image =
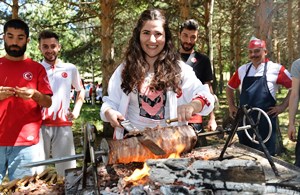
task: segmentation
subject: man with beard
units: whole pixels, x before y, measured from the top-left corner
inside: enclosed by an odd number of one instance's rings
[[[267,52],[265,41],[253,37],[250,41],[248,47],[248,57],[252,61],[239,67],[238,69],[230,79],[226,88],[226,94],[229,107],[229,113],[231,117],[235,117],[238,108],[235,104],[234,97],[234,89],[241,88],[240,98],[240,106],[246,105],[246,104],[252,107],[257,107],[265,111],[269,115],[272,125],[272,133],[270,139],[265,144],[271,155],[275,155],[276,151],[276,119],[277,115],[283,112],[287,108],[290,94],[290,90],[281,104],[276,104],[276,95],[279,85],[281,85],[289,89],[291,88],[292,82],[290,74],[282,65],[272,62],[266,58]],[[262,150],[261,146],[251,141],[247,136],[244,131],[238,131],[239,142],[250,147],[260,150]],[[263,140],[268,136],[268,132],[269,126],[266,120],[263,119],[259,121],[258,130]],[[248,130],[248,131],[251,137],[254,133]]]
[[[43,110],[43,117],[42,130],[45,154],[46,159],[50,158],[50,152],[53,158],[63,157],[75,154],[75,150],[72,129],[72,120],[77,118],[79,116],[81,108],[84,102],[85,91],[78,71],[75,65],[69,63],[65,63],[61,60],[57,58],[61,48],[59,41],[59,36],[54,32],[47,30],[45,30],[40,33],[38,38],[39,44],[39,49],[44,57],[42,64],[46,69],[53,92],[52,102],[52,106]],[[58,175],[64,176],[65,170],[76,167],[76,160],[60,163],[55,164]],[[70,92],[73,87],[77,95],[73,111],[70,111]]]
[[[50,107],[52,102],[51,99],[52,93],[45,69],[42,65],[25,56],[26,47],[29,40],[29,29],[27,24],[21,20],[17,19],[12,19],[5,23],[4,28],[4,35],[3,37],[6,55],[0,59],[0,148],[0,184],[7,172],[9,180],[13,180],[17,178],[21,178],[25,176],[34,174],[35,169],[24,168],[19,165],[39,160],[39,156],[37,155],[40,145],[38,145],[39,139],[39,132],[42,121],[42,117],[41,113],[42,107]]]
[[[180,31],[179,35],[180,41],[181,46],[179,50],[181,58],[184,62],[192,67],[198,79],[204,84],[208,84],[211,93],[213,94],[212,84],[213,78],[210,59],[205,55],[194,50],[195,45],[198,37],[198,30],[199,26],[197,22],[193,19],[189,19],[182,23],[180,27]],[[189,120],[189,125],[193,126],[197,132],[204,132],[202,121],[202,116],[198,115],[194,115],[190,121]],[[208,123],[208,130],[216,131],[217,126],[217,122],[216,124],[214,112],[210,112],[210,117]],[[202,146],[206,145],[206,141],[205,137],[201,137],[197,142],[197,146]]]

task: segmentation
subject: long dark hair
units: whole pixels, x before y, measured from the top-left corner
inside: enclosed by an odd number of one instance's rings
[[[140,90],[145,77],[146,72],[149,70],[149,65],[145,59],[145,53],[141,47],[140,38],[140,32],[146,21],[153,20],[159,20],[163,21],[163,26],[165,33],[165,45],[154,64],[154,71],[155,75],[150,84],[150,90],[161,90],[166,91],[170,89],[177,93],[180,93],[179,82],[180,84],[180,74],[181,70],[179,65],[179,61],[180,57],[176,51],[172,39],[172,35],[168,25],[168,23],[162,11],[155,9],[151,9],[149,10],[145,10],[141,15],[133,31],[133,33],[126,51],[125,54],[125,65],[124,69],[122,73],[122,82],[121,86],[124,92],[128,94],[136,89]]]

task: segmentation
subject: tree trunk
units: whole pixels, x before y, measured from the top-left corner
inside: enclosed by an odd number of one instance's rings
[[[230,38],[230,57],[232,64],[232,65],[230,68],[230,76],[232,76],[235,71],[236,70],[237,70],[241,62],[241,58],[240,55],[241,51],[240,42],[240,26],[238,25],[240,21],[240,17],[239,12],[240,14],[240,7],[239,9],[240,3],[241,2],[232,0],[231,3],[232,16],[231,20]],[[239,103],[239,97],[240,95],[238,90],[236,90],[235,97],[235,101],[238,106]]]
[[[114,53],[114,49],[113,45],[114,39],[113,40],[114,26],[114,8],[116,3],[115,0],[100,0],[101,4],[101,10],[102,12],[100,16],[101,24],[101,35],[102,67],[103,79],[102,84],[103,88],[103,92],[106,96],[107,92],[107,88],[108,82],[115,68]]]
[[[203,2],[204,10],[204,26],[203,26],[205,30],[205,42],[207,46],[207,50],[206,53],[209,54],[210,54],[211,50],[210,52],[210,39],[209,35],[210,35],[209,29],[210,15],[210,6],[211,0],[206,0]],[[211,58],[210,60],[212,60]]]
[[[293,19],[292,21],[293,10],[292,6],[293,0],[289,0],[288,3],[288,10],[287,14],[288,18],[287,17],[288,31],[287,39],[288,41],[288,48],[287,46],[288,52],[288,59],[287,68],[292,64],[293,60],[294,45],[293,36]]]
[[[237,67],[237,64],[235,60],[235,51],[234,47],[235,33],[235,23],[236,19],[234,15],[235,4],[233,0],[231,0],[231,10],[230,27],[230,50],[229,54],[230,62],[232,63],[229,69],[230,73],[230,76],[232,76],[234,72]]]
[[[102,67],[102,73],[103,77],[102,79],[103,95],[107,95],[107,88],[110,77],[115,69],[114,52],[113,42],[114,26],[114,9],[116,5],[116,1],[114,0],[100,0],[101,8],[101,14],[99,14],[101,23],[101,40],[102,64],[101,69]],[[112,137],[113,133],[113,130],[111,126],[107,123],[105,123],[103,127],[103,136],[106,137]]]
[[[276,58],[273,58],[277,60],[275,61],[280,64],[281,60],[280,55],[281,54],[280,49],[281,49],[280,46],[278,39],[275,38],[274,41],[274,47],[276,51]]]
[[[222,32],[221,25],[219,25],[219,29],[217,42],[217,46],[218,60],[219,73],[220,77],[219,78],[218,89],[218,93],[215,94],[219,95],[217,94],[223,94],[224,79],[223,76],[223,69],[224,67],[222,61]]]
[[[296,19],[298,26],[297,24],[298,28],[297,31],[296,31],[298,35],[297,38],[297,52],[295,52],[295,59],[300,57],[300,1],[298,1],[298,9],[296,10],[298,10],[297,14],[298,12],[298,16],[297,21]]]
[[[189,18],[190,16],[190,0],[179,0],[179,5],[180,15],[181,21],[179,22],[182,22]]]
[[[256,0],[256,12],[254,24],[254,28],[256,29],[255,35],[256,37],[266,41],[266,44],[268,52],[268,57],[273,58],[272,43],[272,24],[273,6],[273,0]]]
[[[12,19],[15,19],[19,18],[18,13],[19,9],[18,0],[13,0],[12,11]]]
[[[241,27],[238,25],[241,24],[241,17],[240,17],[242,13],[241,9],[241,3],[239,0],[236,4],[234,18],[235,16],[235,48],[235,52],[236,70],[237,70],[241,63],[241,38]]]
[[[211,0],[210,4],[209,15],[209,21],[208,25],[209,37],[208,44],[209,52],[209,56],[211,63],[211,68],[213,72],[213,85],[212,83],[213,90],[215,93],[217,86],[217,81],[215,71],[214,60],[213,51],[213,33],[212,29],[213,25],[213,19],[212,21],[213,16],[214,4],[214,0]]]

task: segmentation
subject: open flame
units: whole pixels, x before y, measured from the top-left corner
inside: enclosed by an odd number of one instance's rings
[[[135,169],[133,173],[128,177],[126,177],[125,176],[124,181],[129,182],[135,183],[140,180],[147,176],[149,176],[150,167],[147,166],[146,162],[145,162],[142,169]],[[175,149],[176,151],[175,153],[171,153],[168,157],[169,158],[180,158],[180,154],[182,153],[185,148],[185,146],[181,144],[182,145],[176,145]]]
[[[142,169],[135,169],[133,173],[129,177],[125,177],[124,180],[127,182],[135,182],[147,176],[149,176],[149,174],[150,166],[149,168],[145,162]]]
[[[180,154],[184,151],[185,147],[183,144],[179,144],[178,146],[177,144],[175,148],[176,152],[175,153],[171,153],[168,158],[180,158]]]

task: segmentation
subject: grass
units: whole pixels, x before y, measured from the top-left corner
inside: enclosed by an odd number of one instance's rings
[[[98,104],[93,105],[89,103],[84,103],[82,108],[81,110],[80,117],[74,121],[73,128],[75,131],[75,132],[80,129],[81,129],[82,125],[86,124],[88,122],[92,123],[96,126],[97,130],[98,130],[102,131],[103,125],[102,127],[102,122],[100,119],[100,107],[101,105],[97,103]]]
[[[93,105],[89,103],[84,103],[81,110],[80,116],[73,122],[73,127],[72,125],[73,130],[76,153],[82,153],[83,143],[83,135],[84,137],[83,131],[83,127],[88,123],[95,125],[98,132],[101,131],[103,131],[103,127],[102,122],[100,118],[100,107],[101,105],[97,103],[98,104]],[[72,103],[71,107],[75,106]]]
[[[74,133],[74,137],[76,148],[76,153],[81,153],[82,149],[82,139],[83,135],[82,130],[83,125],[88,122],[95,125],[99,133],[104,129],[103,128],[102,122],[99,115],[100,108],[100,104],[91,105],[90,103],[85,103],[82,108],[81,113],[79,118],[75,120],[73,125]],[[277,157],[281,159],[290,163],[293,163],[295,159],[294,151],[295,149],[295,142],[290,141],[287,136],[288,116],[288,109],[286,111],[279,115],[279,119],[280,129],[282,133],[283,143],[284,149],[285,147],[286,151]],[[215,111],[216,118],[218,125],[222,125],[223,120],[228,114],[228,106],[226,100],[225,94],[218,96],[220,102],[219,109]],[[281,102],[286,95],[288,91],[282,88],[277,96],[277,102]],[[216,143],[224,143],[226,139],[215,139],[214,137],[208,138],[209,143],[215,144]],[[298,122],[300,118],[300,115],[298,113],[297,118]]]
[[[283,146],[284,146],[286,150],[285,153],[282,154],[278,157],[281,158],[281,159],[291,163],[294,163],[295,157],[295,150],[296,142],[294,142],[290,141],[287,135],[289,121],[288,116],[288,108],[287,110],[279,115],[279,124],[283,139]],[[287,93],[287,90],[283,89],[282,89],[280,94],[277,95],[277,98],[278,102],[282,102],[283,99]],[[296,121],[299,121],[300,117],[299,111],[296,117]]]

